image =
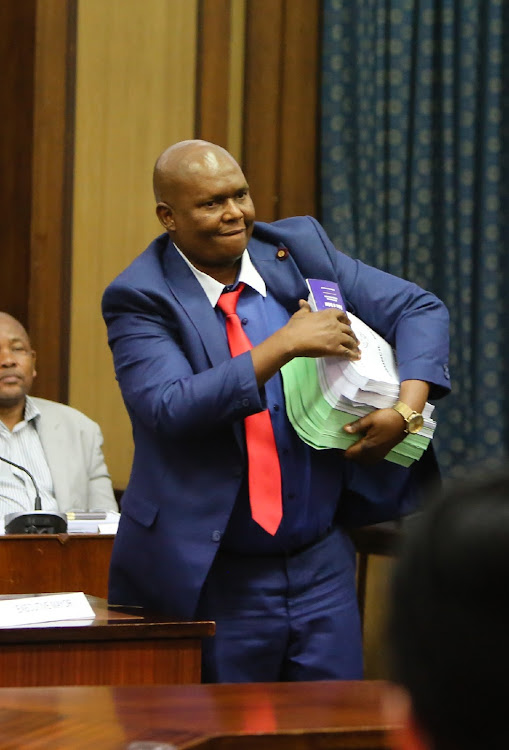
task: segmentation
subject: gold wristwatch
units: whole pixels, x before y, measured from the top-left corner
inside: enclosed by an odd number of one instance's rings
[[[416,433],[420,431],[424,422],[422,414],[414,410],[403,402],[399,401],[394,404],[392,408],[402,416],[406,423],[405,432],[408,433]]]

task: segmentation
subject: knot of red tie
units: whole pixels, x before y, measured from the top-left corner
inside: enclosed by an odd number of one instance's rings
[[[218,300],[217,305],[226,315],[230,315],[235,314],[238,301],[239,297],[245,286],[245,283],[240,283],[236,289],[232,291],[228,292],[223,292]]]

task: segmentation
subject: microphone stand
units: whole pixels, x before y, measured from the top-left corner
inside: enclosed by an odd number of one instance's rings
[[[34,510],[20,513],[16,512],[6,514],[4,518],[5,534],[55,534],[67,532],[67,519],[66,515],[59,512],[42,511],[40,492],[33,476],[26,468],[0,456],[0,460],[26,473],[30,478],[35,489],[36,496],[34,506]]]

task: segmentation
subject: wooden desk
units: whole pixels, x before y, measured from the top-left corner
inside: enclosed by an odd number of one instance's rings
[[[384,688],[383,682],[314,682],[229,685],[191,685],[140,687],[99,687],[0,689],[0,716],[3,747],[37,750],[41,748],[87,750],[94,746],[106,750],[162,748],[205,748],[209,750],[319,750],[348,749],[381,750],[389,747],[385,724],[379,707]]]
[[[107,598],[107,586],[109,566],[114,539],[114,535],[83,534],[60,534],[58,535],[16,535],[0,536],[0,594],[27,593],[52,593],[74,591],[84,591],[94,596]]]
[[[4,628],[0,628],[0,683],[1,687],[14,686],[73,685],[146,685],[201,682],[201,639],[213,635],[215,628],[214,622],[185,622],[147,615],[141,610],[109,606],[105,600],[93,597],[87,597],[96,615],[93,621],[68,621]]]

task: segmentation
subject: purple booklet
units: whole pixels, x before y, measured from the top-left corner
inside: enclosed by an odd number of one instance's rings
[[[337,283],[326,280],[316,279],[305,279],[310,291],[308,302],[313,311],[324,310],[330,308],[335,308],[347,312]]]

